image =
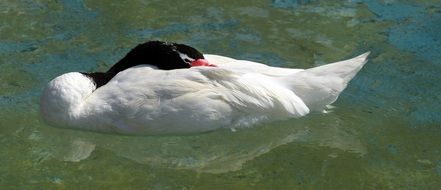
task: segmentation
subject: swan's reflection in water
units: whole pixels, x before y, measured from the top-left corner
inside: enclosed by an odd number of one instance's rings
[[[361,155],[365,154],[366,150],[356,134],[350,127],[345,127],[341,119],[337,115],[332,114],[319,114],[304,118],[272,123],[245,129],[240,129],[234,132],[227,130],[222,130],[203,134],[180,136],[152,136],[142,137],[110,135],[70,130],[62,130],[51,128],[44,128],[41,134],[48,137],[43,138],[40,147],[50,151],[52,156],[60,160],[78,162],[88,158],[97,149],[104,149],[109,150],[119,156],[144,164],[175,169],[187,169],[207,173],[222,173],[241,169],[244,163],[264,154],[282,145],[295,146],[301,144],[311,146],[324,146],[339,149]]]

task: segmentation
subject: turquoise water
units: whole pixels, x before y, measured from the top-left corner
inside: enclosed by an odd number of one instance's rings
[[[157,1],[139,0],[129,3],[98,0],[50,0],[28,1],[2,0],[0,4],[0,85],[0,189],[247,189],[438,189],[441,185],[441,87],[438,83],[441,79],[441,4],[440,0],[371,0],[327,1],[313,0],[203,1]],[[181,136],[164,136],[130,137],[53,128],[44,123],[39,115],[39,98],[46,83],[60,74],[72,71],[104,71],[123,56],[134,44],[153,39],[174,41],[191,45],[206,53],[212,53],[284,67],[306,68],[345,59],[366,51],[372,51],[369,62],[341,95],[333,112],[326,114],[315,113],[303,118],[270,123],[236,131],[222,130],[209,133]]]

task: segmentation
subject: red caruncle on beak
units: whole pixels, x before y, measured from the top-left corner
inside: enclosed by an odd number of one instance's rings
[[[196,60],[191,62],[191,65],[192,67],[197,66],[204,66],[217,67],[216,65],[212,64],[210,64],[207,60],[203,59],[198,59]]]

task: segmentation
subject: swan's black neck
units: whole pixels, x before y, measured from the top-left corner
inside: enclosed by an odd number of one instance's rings
[[[102,86],[109,82],[115,75],[124,70],[138,65],[143,65],[143,64],[155,66],[159,69],[163,70],[167,70],[189,68],[191,67],[191,62],[182,57],[187,57],[195,60],[200,59],[204,59],[203,55],[198,51],[194,48],[183,44],[171,43],[159,41],[151,41],[138,45],[129,52],[124,58],[119,61],[114,65],[106,72],[82,73],[91,78],[95,83],[97,88]]]
[[[110,75],[106,73],[100,72],[95,72],[93,73],[82,73],[82,74],[87,76],[92,79],[96,86],[96,88],[98,88],[108,83],[115,75]]]

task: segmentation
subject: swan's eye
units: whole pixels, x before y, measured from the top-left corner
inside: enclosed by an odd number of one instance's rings
[[[189,59],[184,59],[184,61],[188,63],[191,62]]]

